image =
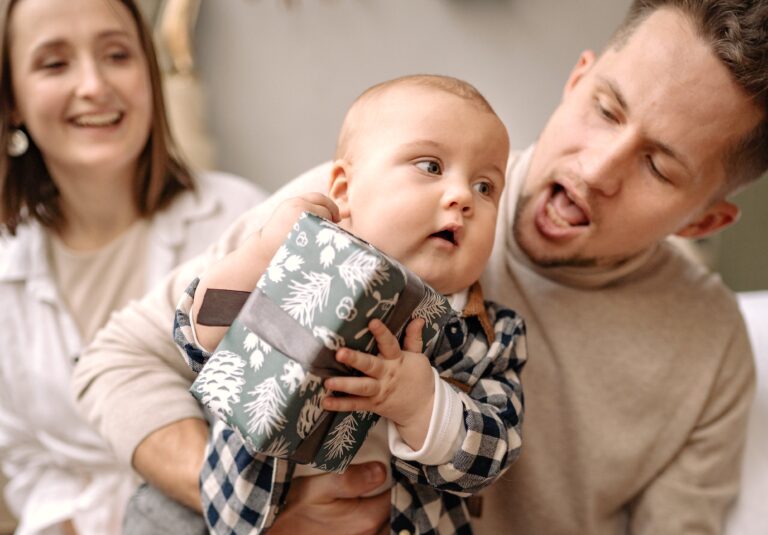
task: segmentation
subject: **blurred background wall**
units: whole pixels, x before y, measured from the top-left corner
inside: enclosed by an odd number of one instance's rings
[[[540,0],[535,2],[512,0],[202,0],[195,30],[195,55],[206,108],[206,127],[214,142],[215,166],[253,179],[268,190],[274,190],[294,176],[331,157],[345,109],[363,89],[382,80],[409,73],[441,73],[470,80],[487,97],[509,129],[513,147],[525,147],[534,140],[559,99],[563,83],[583,48],[600,48],[629,5],[629,0]],[[768,183],[762,183],[736,198],[745,210],[743,221],[720,237],[702,243],[705,257],[735,290],[768,289]]]
[[[483,92],[508,127],[513,147],[523,148],[533,141],[560,98],[561,88],[580,51],[587,48],[599,49],[630,4],[625,0],[139,0],[155,25],[175,130],[193,163],[201,167],[217,167],[249,178],[271,191],[300,173],[332,156],[336,136],[347,106],[366,87],[389,78],[412,73],[448,74],[468,80]],[[744,212],[741,222],[718,237],[701,243],[703,256],[735,290],[768,289],[768,179],[736,197]],[[163,12],[174,3],[190,18],[179,23],[176,28],[187,28],[196,61],[193,70],[177,67],[169,57],[161,26]],[[0,534],[10,527],[0,510]]]

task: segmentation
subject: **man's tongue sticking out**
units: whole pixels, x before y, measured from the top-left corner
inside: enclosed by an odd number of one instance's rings
[[[552,198],[547,206],[548,215],[558,224],[564,226],[575,226],[588,224],[588,219],[584,211],[580,208],[569,198],[564,189],[558,188],[554,193]]]

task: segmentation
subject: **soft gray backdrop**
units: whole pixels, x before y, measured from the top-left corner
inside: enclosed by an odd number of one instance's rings
[[[581,49],[600,48],[629,5],[629,0],[293,0],[203,0],[196,31],[196,54],[207,107],[207,125],[216,145],[218,167],[250,178],[272,191],[291,178],[332,155],[336,136],[346,107],[366,87],[389,78],[410,73],[441,73],[468,79],[484,93],[509,128],[513,147],[523,147],[533,141],[560,97],[561,88]],[[763,183],[738,199],[746,210],[742,222],[722,239],[711,240],[704,245],[716,255],[715,265],[730,285],[738,290],[768,288],[768,209],[768,183]]]

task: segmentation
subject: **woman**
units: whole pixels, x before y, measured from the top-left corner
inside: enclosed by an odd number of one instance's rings
[[[142,294],[172,267],[202,250],[238,214],[262,199],[262,193],[245,183],[225,175],[193,177],[178,157],[168,129],[152,41],[133,0],[7,0],[0,2],[0,148],[0,198],[0,418],[0,460],[9,482],[5,496],[20,523],[16,534],[80,533],[85,534],[119,533],[124,508],[138,481],[128,466],[119,466],[101,438],[77,416],[69,390],[70,373],[79,353],[113,311]]]

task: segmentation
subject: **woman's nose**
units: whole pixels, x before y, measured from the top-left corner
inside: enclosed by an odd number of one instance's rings
[[[107,89],[108,85],[100,66],[94,60],[88,60],[80,63],[78,74],[77,88],[76,91],[77,95],[83,98],[98,98],[104,95]]]

